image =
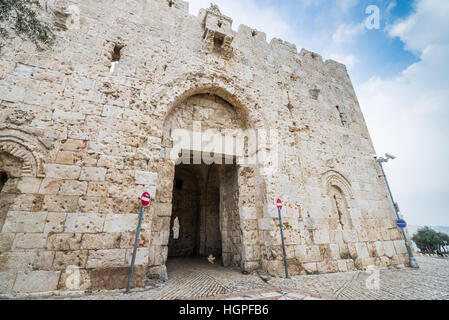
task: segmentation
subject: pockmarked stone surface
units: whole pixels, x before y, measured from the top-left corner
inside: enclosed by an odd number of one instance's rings
[[[180,0],[144,0],[126,1],[48,0],[39,15],[53,28],[56,38],[54,47],[44,52],[36,51],[33,45],[18,38],[4,47],[0,65],[0,292],[9,294],[125,288],[140,208],[139,196],[146,191],[153,200],[144,212],[138,244],[136,286],[145,287],[146,279],[178,281],[167,273],[167,261],[188,256],[205,257],[246,273],[262,270],[270,275],[282,276],[284,269],[276,199],[283,201],[282,215],[287,263],[292,276],[320,273],[355,272],[371,266],[382,267],[408,264],[409,259],[402,234],[395,226],[396,215],[383,178],[374,157],[375,151],[345,65],[275,38],[268,42],[265,33],[245,25],[235,26],[232,19],[216,6],[200,10],[196,16],[188,13],[188,2]],[[225,294],[229,288],[205,277],[192,282],[207,283],[213,294]]]

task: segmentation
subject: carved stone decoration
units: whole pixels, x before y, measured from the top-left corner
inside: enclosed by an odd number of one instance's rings
[[[354,197],[351,184],[343,175],[338,172],[334,170],[330,170],[328,171],[322,175],[321,180],[324,188],[325,194],[325,195],[329,195],[332,187],[335,186],[339,188],[344,194],[346,196],[352,199]]]
[[[16,109],[9,112],[7,118],[8,122],[9,122],[16,125],[22,125],[29,122],[33,120],[33,116],[27,111],[18,109]]]
[[[18,129],[2,128],[0,126],[0,153],[6,153],[20,160],[22,165],[21,170],[21,176],[41,177],[45,177],[45,171],[44,166],[47,150],[48,149],[39,139],[23,130]]]
[[[232,29],[232,24],[233,20],[229,17],[222,15],[217,5],[211,4],[210,8],[206,10],[204,21],[204,25],[205,31],[204,33],[205,47],[209,52],[213,52],[215,48],[218,49],[222,52],[224,57],[228,59],[232,56],[233,49],[231,45],[233,41],[234,37]]]

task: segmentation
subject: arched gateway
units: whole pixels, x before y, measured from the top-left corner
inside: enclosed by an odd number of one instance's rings
[[[160,202],[165,204],[167,216],[154,215],[153,225],[163,227],[157,231],[165,235],[163,241],[151,244],[149,263],[159,262],[160,266],[152,266],[153,275],[166,278],[165,264],[167,259],[181,257],[207,257],[211,255],[225,266],[236,266],[245,271],[249,271],[260,266],[260,258],[261,242],[259,236],[257,219],[262,217],[265,200],[264,184],[259,172],[257,158],[247,159],[253,148],[251,136],[255,134],[246,111],[237,108],[221,97],[213,92],[194,94],[183,99],[168,112],[163,125],[162,147],[161,154],[166,165],[162,170],[158,185],[167,187],[157,189],[157,197]],[[167,165],[171,174],[166,175]],[[223,89],[214,92],[225,92]],[[179,236],[174,236],[179,230]]]

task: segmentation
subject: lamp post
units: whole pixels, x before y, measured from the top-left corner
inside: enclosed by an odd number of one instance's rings
[[[375,156],[375,158],[380,167],[387,186],[388,191],[394,207],[396,215],[398,220],[400,219],[399,213],[399,209],[397,204],[394,200],[388,181],[382,164],[388,162],[390,159],[393,160],[397,158],[389,154],[385,154],[385,157],[379,157]],[[403,227],[402,232],[404,237],[406,248],[408,252],[410,260],[410,266],[413,268],[419,268],[419,266],[415,258],[414,257],[405,232],[405,230]]]

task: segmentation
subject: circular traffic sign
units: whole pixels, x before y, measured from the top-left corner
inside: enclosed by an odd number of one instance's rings
[[[147,206],[150,204],[151,198],[150,194],[148,192],[144,192],[141,197],[141,202],[142,206],[146,207]]]
[[[405,220],[399,219],[401,220],[397,220],[396,223],[397,227],[400,228],[406,228],[407,226],[407,224]]]
[[[277,206],[278,210],[282,210],[282,202],[279,198],[277,201]]]

